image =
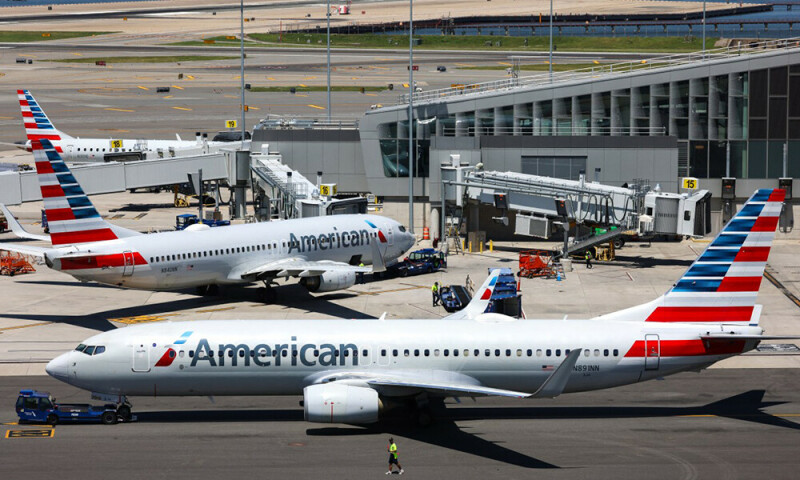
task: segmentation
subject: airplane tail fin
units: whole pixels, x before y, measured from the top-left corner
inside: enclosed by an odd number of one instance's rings
[[[27,137],[30,142],[42,139],[50,140],[52,142],[59,142],[72,137],[56,129],[41,107],[28,90],[17,90],[20,106]],[[56,150],[61,153],[61,147],[57,145]]]
[[[114,239],[136,235],[141,233],[111,225],[101,217],[49,139],[41,138],[32,141],[32,145],[37,173],[50,233],[50,239],[53,246],[62,246]]]
[[[683,322],[717,324],[757,325],[761,309],[755,303],[778,222],[786,192],[781,189],[762,189],[755,192],[745,204],[666,294],[650,303],[602,316],[605,319],[634,320],[652,322]]]

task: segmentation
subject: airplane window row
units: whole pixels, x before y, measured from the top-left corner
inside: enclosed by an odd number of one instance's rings
[[[105,352],[106,348],[105,346],[88,346],[83,344],[79,344],[75,350],[91,356],[92,355],[97,355],[101,354]]]
[[[170,261],[187,260],[199,258],[204,258],[218,256],[253,252],[258,251],[268,251],[277,250],[277,242],[270,244],[264,244],[230,248],[212,250],[206,251],[185,253],[150,257],[150,263],[158,263]]]
[[[483,349],[483,356],[488,357],[494,356],[497,357],[503,356],[510,357],[515,356],[520,357],[525,356],[530,357],[534,356],[534,349],[505,349],[504,351],[500,349]],[[467,357],[471,355],[478,357],[482,354],[480,349],[465,349],[461,350],[457,349],[435,349],[432,351],[434,358],[442,355],[446,357],[451,356],[457,357],[460,355]],[[549,357],[553,356],[560,357],[562,353],[562,349],[535,349],[535,356],[540,357],[544,356]],[[602,353],[604,357],[614,356],[615,357],[619,356],[619,350],[615,349],[611,350],[603,348]],[[584,356],[589,357],[593,353],[596,358],[601,355],[601,349],[584,349]],[[402,354],[405,358],[412,356],[412,351],[409,349],[404,349]],[[426,357],[431,356],[431,349],[424,349],[421,354]],[[401,356],[398,349],[391,350],[391,356],[396,357]],[[419,357],[421,353],[419,349],[414,349],[413,356]],[[381,357],[387,357],[387,349],[381,349]],[[563,349],[564,356],[568,356],[571,349]]]
[[[434,356],[456,357],[460,356],[467,357],[471,355],[478,357],[482,354],[480,349],[451,349],[423,349],[413,349],[413,356],[417,358],[421,355],[425,357]],[[534,349],[504,349],[485,349],[482,355],[486,357],[513,357],[534,357]],[[540,357],[544,356],[549,357],[553,356],[560,357],[562,353],[562,349],[535,349],[535,356]],[[619,349],[602,349],[602,356],[607,357],[619,357]],[[601,349],[584,349],[583,353],[585,357],[593,356],[597,357],[601,356]],[[212,357],[216,356],[221,357],[225,355],[225,351],[209,351],[207,356]],[[404,349],[401,356],[408,357],[412,356],[412,349]],[[399,357],[401,352],[397,349],[391,349],[391,357]],[[388,354],[388,349],[380,349],[380,356],[385,358]],[[268,356],[266,350],[260,349],[258,355],[263,358]],[[289,351],[282,348],[281,357],[289,357]],[[369,357],[369,350],[363,348],[361,357]],[[246,354],[244,349],[238,349],[238,356],[243,358]],[[227,349],[227,357],[233,357],[235,352],[231,349]],[[256,350],[250,350],[248,355],[253,359],[256,355]],[[269,356],[278,357],[278,350],[272,350]],[[316,348],[313,352],[313,357],[319,357],[320,351]],[[346,349],[342,352],[346,358],[350,355],[350,349]],[[340,350],[336,349],[332,352],[336,358],[340,355]],[[569,356],[570,349],[563,349],[564,356]],[[353,349],[353,357],[359,357],[359,351]],[[293,357],[299,356],[297,350],[290,352]],[[194,350],[189,350],[189,358],[194,357]]]

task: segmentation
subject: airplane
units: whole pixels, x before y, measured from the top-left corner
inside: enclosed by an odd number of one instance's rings
[[[612,388],[687,371],[699,371],[719,361],[754,349],[762,340],[799,337],[768,337],[759,325],[761,306],[755,303],[786,191],[759,189],[666,294],[648,303],[582,320],[522,320],[496,313],[484,313],[498,277],[499,269],[489,275],[465,310],[439,320],[390,319],[330,320],[225,320],[174,322],[132,326],[96,335],[46,364],[47,373],[57,379],[93,393],[94,398],[117,402],[122,416],[130,415],[130,396],[301,395],[305,419],[310,422],[364,424],[378,422],[382,413],[398,404],[410,405],[422,424],[431,420],[431,408],[446,397],[481,397],[550,398],[566,393]]]
[[[47,139],[54,145],[56,150],[66,162],[106,162],[114,160],[125,160],[138,159],[149,152],[168,152],[172,149],[176,150],[202,147],[204,143],[203,139],[198,132],[194,141],[182,140],[176,133],[176,140],[132,139],[113,139],[73,137],[57,129],[33,96],[28,90],[17,90],[24,125],[26,130],[27,142],[23,144],[12,144],[18,148],[32,152],[32,142],[41,139]],[[206,141],[204,145],[215,146],[230,143],[222,142]]]
[[[37,139],[32,142],[39,182],[50,230],[51,248],[22,244],[0,243],[0,249],[41,257],[49,268],[67,273],[82,281],[91,281],[127,288],[154,290],[172,290],[195,287],[202,293],[212,293],[219,285],[264,282],[266,288],[261,292],[266,302],[274,301],[275,293],[271,286],[276,278],[298,277],[302,285],[312,292],[328,292],[348,288],[356,282],[356,274],[381,271],[414,245],[415,239],[400,223],[379,215],[350,214],[236,225],[215,228],[199,223],[178,231],[143,234],[111,224],[102,218],[49,140]],[[26,233],[6,208],[2,207],[12,229],[21,236],[40,240],[48,237]],[[370,269],[359,264],[373,264]]]

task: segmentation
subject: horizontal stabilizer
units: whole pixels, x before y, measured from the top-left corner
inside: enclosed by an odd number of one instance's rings
[[[51,248],[47,247],[39,247],[20,244],[4,243],[0,243],[0,250],[4,250],[12,252],[44,258],[45,252],[52,250]]]
[[[5,217],[11,230],[17,237],[36,240],[50,241],[50,235],[38,235],[27,232],[19,223],[12,213],[7,208],[4,204],[0,204],[0,209]]]
[[[570,351],[569,355],[565,359],[553,372],[536,392],[531,396],[534,398],[553,398],[561,394],[565,389],[571,373],[577,362],[582,352],[582,348],[578,348]]]

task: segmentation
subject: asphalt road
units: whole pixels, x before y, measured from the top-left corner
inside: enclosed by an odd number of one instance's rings
[[[449,405],[446,415],[429,428],[417,428],[401,417],[370,427],[310,424],[303,421],[297,397],[246,397],[216,398],[214,404],[205,398],[132,398],[139,423],[115,425],[58,425],[52,437],[30,438],[0,438],[0,466],[5,478],[40,476],[63,478],[377,478],[384,474],[387,439],[392,435],[399,446],[400,461],[410,478],[460,479],[515,478],[540,478],[753,479],[794,479],[800,462],[797,448],[800,431],[800,377],[795,369],[732,369],[707,371],[605,391],[569,395],[555,400],[535,401],[485,399]],[[12,425],[16,420],[12,405],[20,387],[47,389],[64,402],[86,402],[88,394],[46,377],[4,377],[0,379],[0,418],[4,431],[48,430],[35,425]]]

